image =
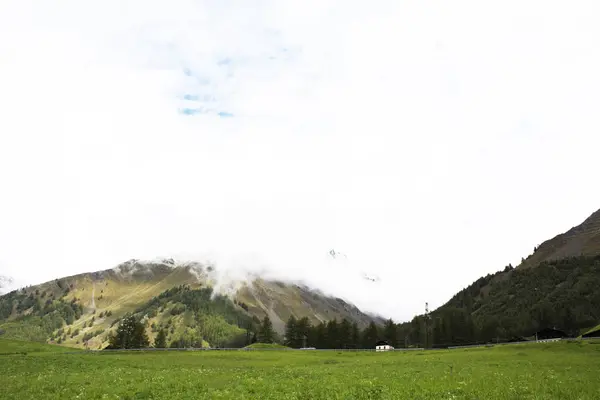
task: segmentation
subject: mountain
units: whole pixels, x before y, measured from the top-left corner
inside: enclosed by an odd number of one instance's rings
[[[545,261],[553,261],[571,257],[600,255],[600,209],[589,217],[582,223],[564,233],[544,242],[526,259],[517,267],[522,269],[534,267]]]
[[[467,342],[497,340],[531,336],[538,330],[549,327],[560,328],[572,334],[579,334],[600,322],[600,248],[600,210],[594,213],[581,224],[543,243],[517,267],[507,266],[504,270],[483,277],[459,292],[441,307],[431,313],[434,327],[434,343]],[[470,325],[469,329],[462,328]]]
[[[7,337],[58,343],[78,347],[101,348],[106,347],[108,334],[115,329],[118,321],[126,314],[134,314],[145,322],[149,336],[153,339],[161,329],[167,330],[167,343],[178,341],[184,346],[194,342],[221,346],[241,342],[248,331],[256,332],[261,320],[268,315],[276,332],[283,335],[285,323],[291,315],[300,318],[306,317],[314,324],[335,319],[341,320],[345,318],[363,328],[373,321],[382,322],[380,318],[368,315],[341,299],[329,296],[300,284],[266,280],[252,275],[245,279],[226,279],[214,266],[197,263],[177,263],[171,259],[152,262],[131,260],[108,270],[71,276],[14,291],[0,297],[0,333]]]

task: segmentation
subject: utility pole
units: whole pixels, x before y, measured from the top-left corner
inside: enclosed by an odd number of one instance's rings
[[[425,320],[425,342],[423,346],[424,348],[428,348],[428,335],[429,337],[428,330],[429,323],[428,318],[428,302],[426,302],[425,305],[425,312],[424,316]]]

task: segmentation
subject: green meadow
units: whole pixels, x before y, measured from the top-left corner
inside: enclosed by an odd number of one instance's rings
[[[298,399],[585,399],[600,399],[600,342],[584,341],[511,345],[484,348],[376,353],[368,352],[258,350],[248,351],[90,352],[74,351],[61,347],[14,341],[0,340],[0,399]]]

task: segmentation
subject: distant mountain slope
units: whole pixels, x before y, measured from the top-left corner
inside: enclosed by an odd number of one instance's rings
[[[564,233],[542,243],[518,268],[529,268],[534,267],[545,261],[553,261],[571,257],[600,255],[600,209],[589,217],[582,223]]]
[[[251,315],[261,315],[268,314],[273,323],[275,330],[283,332],[285,322],[292,314],[297,318],[308,317],[310,321],[314,325],[334,319],[340,320],[344,318],[357,323],[362,330],[372,320],[382,323],[381,319],[365,314],[353,305],[348,303],[341,299],[327,296],[317,290],[314,290],[302,285],[289,284],[279,281],[267,281],[258,278],[250,285],[243,286],[237,293],[237,298],[246,304]]]
[[[213,345],[221,345],[237,338],[248,328],[256,329],[256,323],[268,314],[277,332],[282,335],[285,321],[292,315],[298,318],[307,317],[312,323],[345,318],[364,327],[372,320],[382,322],[376,317],[370,316],[340,299],[330,297],[304,286],[255,278],[247,282],[237,281],[223,282],[214,267],[197,263],[178,264],[173,260],[163,260],[159,262],[145,262],[130,260],[112,269],[66,277],[9,293],[0,297],[0,334],[7,337],[64,344],[77,347],[100,348],[106,346],[108,333],[114,329],[117,321],[127,313],[135,313],[147,323],[149,335],[153,338],[159,328],[167,328],[170,340],[201,340]],[[223,296],[213,290],[217,286],[229,295]]]
[[[474,336],[469,340],[509,339],[533,334],[536,330],[547,327],[557,327],[575,334],[596,325],[600,320],[600,211],[596,211],[580,225],[545,242],[517,268],[507,267],[502,271],[482,277],[466,288],[459,292],[443,306],[433,312],[432,316],[456,314],[473,322]],[[453,321],[446,321],[447,326]]]

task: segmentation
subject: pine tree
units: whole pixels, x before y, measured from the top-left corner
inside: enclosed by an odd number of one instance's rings
[[[352,330],[352,326],[350,322],[344,317],[338,326],[338,340],[339,348],[345,349],[352,348],[351,343]]]
[[[309,326],[308,333],[307,343],[308,347],[312,347],[319,348],[318,343],[319,345],[318,329],[318,325],[314,326]]]
[[[398,347],[404,348],[409,346],[410,344],[410,335],[411,327],[410,323],[404,323],[400,324],[397,324],[396,328],[397,330],[397,341]]]
[[[335,349],[340,348],[338,329],[338,325],[337,320],[333,319],[327,323],[326,332],[326,338],[327,348],[331,349]]]
[[[310,321],[306,316],[297,321],[297,337],[298,343],[297,347],[307,347],[311,336],[311,325]]]
[[[352,325],[351,336],[350,344],[350,348],[359,348],[360,346],[360,330],[357,323],[355,321]]]
[[[267,316],[265,316],[262,322],[258,336],[258,339],[260,343],[273,343],[274,341],[274,333],[271,320],[270,319],[267,314]]]
[[[245,332],[245,346],[247,346],[251,344],[252,343],[251,341],[252,337],[252,333],[250,329],[246,329]]]
[[[315,326],[315,334],[314,332],[315,340],[315,347],[319,349],[323,349],[327,348],[326,326],[325,323],[321,322],[316,328]]]
[[[297,321],[295,317],[291,315],[286,324],[285,331],[285,345],[294,348],[298,348],[298,338]]]
[[[375,323],[372,320],[369,325],[365,329],[362,336],[362,347],[366,349],[369,348],[374,348],[376,343],[379,338],[379,334],[378,329]]]
[[[396,347],[397,347],[397,329],[396,325],[393,321],[392,319],[389,319],[385,322],[383,330],[383,337],[391,346]]]
[[[165,348],[167,347],[166,338],[167,338],[166,333],[164,330],[165,329],[161,329],[158,334],[155,340],[154,345],[155,348]]]
[[[143,348],[148,347],[149,343],[149,339],[145,332],[145,328],[143,324],[137,320],[134,316],[127,316],[122,321],[114,334],[110,336],[108,349],[120,349]]]

